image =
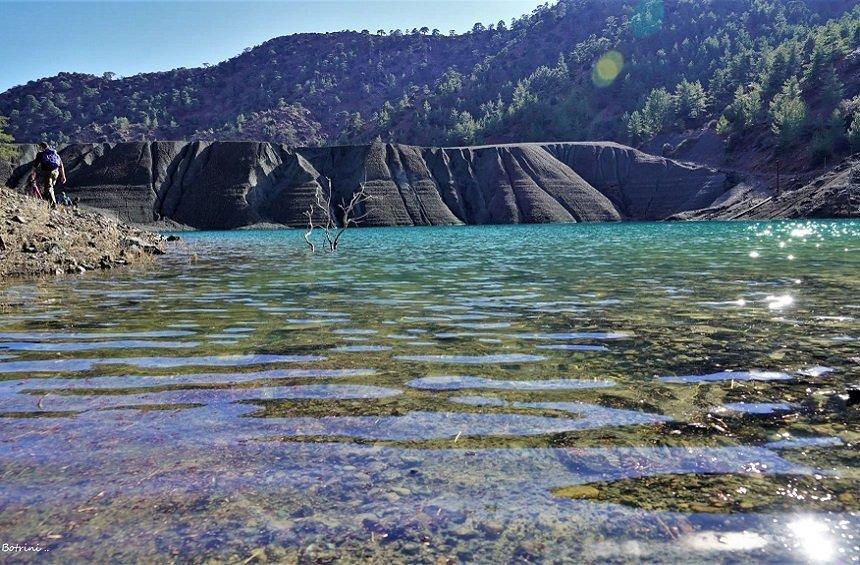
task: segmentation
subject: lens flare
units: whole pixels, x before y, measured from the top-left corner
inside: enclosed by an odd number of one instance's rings
[[[629,28],[637,38],[641,38],[649,36],[660,31],[662,28],[664,16],[664,7],[663,0],[642,0],[636,7],[634,13],[630,19],[629,24]]]
[[[593,69],[592,78],[595,85],[599,87],[605,87],[611,85],[620,73],[623,67],[624,62],[623,55],[617,51],[611,51],[601,56],[595,64]]]

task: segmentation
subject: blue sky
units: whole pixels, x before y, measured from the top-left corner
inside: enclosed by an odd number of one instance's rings
[[[273,37],[300,32],[338,31],[343,29],[368,30],[423,27],[436,28],[447,34],[449,30],[466,31],[477,21],[487,24],[520,16],[545,2],[532,0],[357,0],[179,1],[18,1],[0,0],[0,92],[33,79],[55,75],[61,70],[98,74],[111,70],[123,76],[142,72],[199,66],[205,62],[214,64]]]

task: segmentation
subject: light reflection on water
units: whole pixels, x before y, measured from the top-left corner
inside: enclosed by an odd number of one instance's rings
[[[0,538],[50,547],[46,560],[187,560],[203,554],[234,562],[262,556],[271,561],[377,560],[506,562],[563,559],[677,561],[724,559],[848,561],[860,557],[857,543],[846,535],[860,525],[855,513],[725,514],[657,512],[595,501],[563,499],[550,494],[554,488],[663,474],[715,473],[856,476],[857,409],[845,392],[859,373],[860,224],[853,222],[775,222],[372,229],[347,233],[341,254],[308,256],[298,231],[184,234],[185,242],[157,268],[48,283],[10,283],[0,290]]]

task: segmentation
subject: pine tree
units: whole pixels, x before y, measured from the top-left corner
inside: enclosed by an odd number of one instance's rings
[[[833,63],[831,62],[825,68],[820,80],[815,87],[822,92],[822,98],[829,107],[834,107],[841,100],[844,89],[844,85],[840,79]]]
[[[781,146],[785,147],[793,142],[800,134],[807,118],[807,107],[801,96],[799,83],[796,77],[791,77],[783,86],[781,92],[774,97],[770,104],[771,129],[778,139]]]
[[[814,84],[824,73],[824,68],[831,63],[831,57],[830,53],[821,42],[816,42],[809,57],[809,62],[804,65],[803,72],[803,79],[809,84]]]
[[[378,116],[377,122],[380,127],[385,128],[389,127],[394,113],[394,108],[388,100],[383,105],[382,109],[378,112],[377,116]]]
[[[634,142],[638,142],[644,140],[648,135],[646,126],[640,112],[637,110],[630,114],[626,121],[627,125],[627,129],[630,139]]]
[[[677,97],[671,94],[664,88],[658,88],[651,91],[642,108],[631,113],[625,120],[628,134],[634,142],[648,140],[660,133],[665,127],[674,123],[678,112],[678,104]]]
[[[794,42],[787,45],[782,46],[775,51],[773,58],[769,60],[766,70],[762,74],[761,80],[762,90],[762,98],[769,99],[778,92],[786,80],[798,72],[799,66],[797,45]]]
[[[458,115],[455,109],[452,114],[455,116],[456,122],[452,130],[452,140],[459,143],[470,144],[476,141],[478,130],[478,125],[469,112],[464,111]]]
[[[806,65],[804,73],[804,81],[808,88],[821,92],[823,101],[830,106],[834,106],[841,99],[844,87],[833,64],[833,56],[831,50],[824,46],[823,42],[817,42],[811,55],[810,62]]]
[[[844,121],[842,113],[837,109],[833,111],[828,119],[819,123],[814,133],[809,147],[810,157],[813,164],[825,163],[834,153],[838,143],[842,141],[845,135],[844,128]]]
[[[708,103],[706,93],[700,81],[690,82],[683,80],[676,86],[675,97],[677,101],[677,114],[682,119],[696,120],[706,114]]]
[[[762,107],[762,95],[760,87],[756,84],[752,84],[748,91],[739,86],[735,93],[734,99],[729,108],[735,122],[739,127],[740,131],[755,124],[758,120],[760,116]]]
[[[568,74],[569,70],[568,66],[563,53],[560,53],[557,62],[556,66],[556,70],[563,74],[564,77]]]
[[[662,131],[664,127],[674,122],[677,113],[676,98],[672,95],[664,88],[659,88],[651,91],[644,105],[642,112],[642,118],[647,129],[647,133],[651,138]]]

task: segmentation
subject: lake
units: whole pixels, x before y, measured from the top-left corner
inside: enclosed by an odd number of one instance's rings
[[[860,470],[857,386],[860,364],[860,221],[787,221],[746,223],[653,223],[362,229],[345,233],[338,253],[308,253],[300,230],[185,233],[174,252],[147,268],[55,281],[4,281],[0,295],[0,542],[43,548],[41,553],[4,553],[4,561],[287,561],[531,562],[555,560],[681,562],[699,561],[844,562],[860,560]]]

